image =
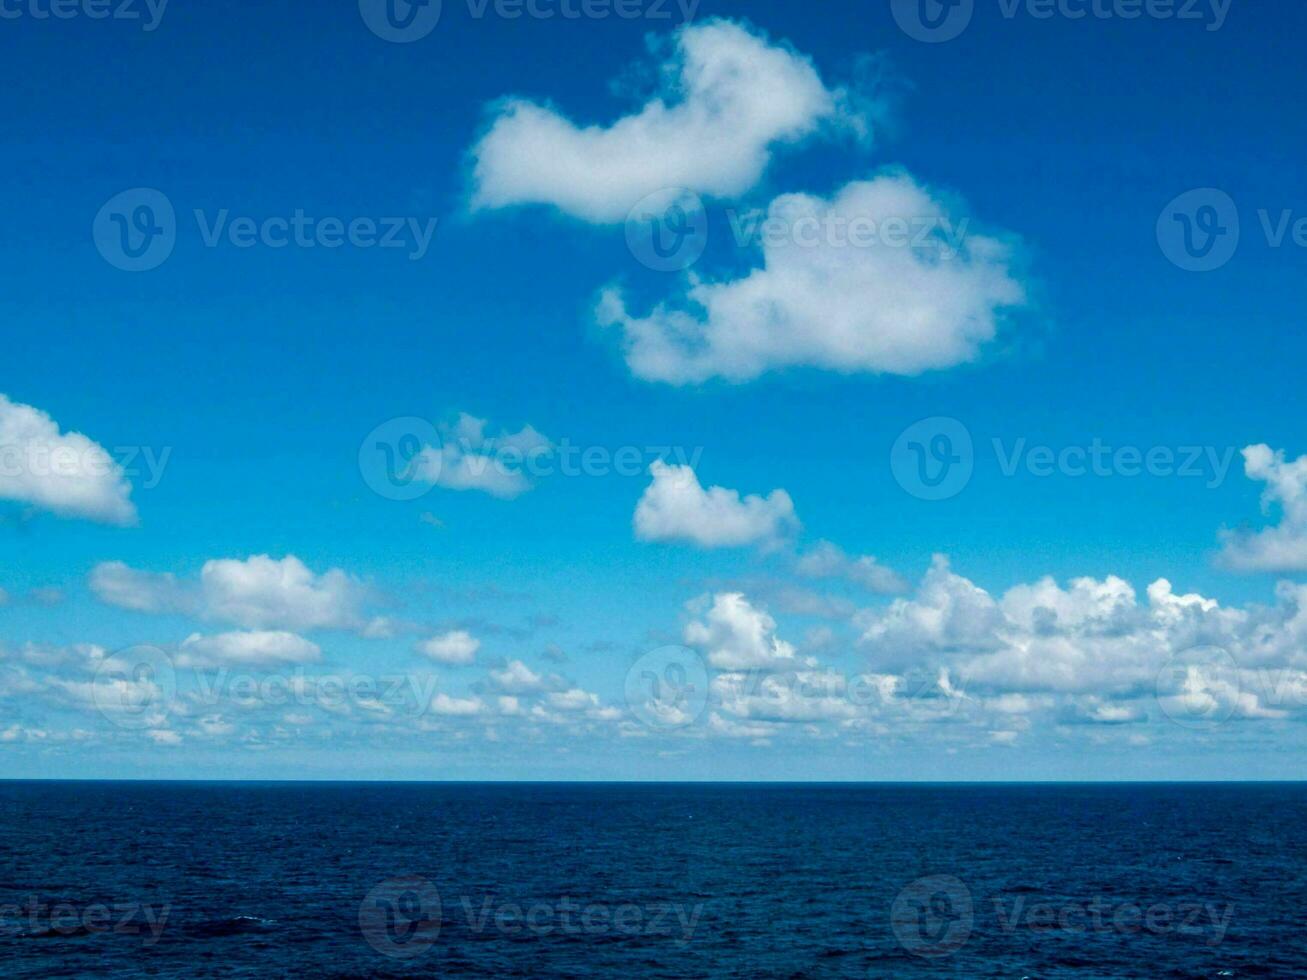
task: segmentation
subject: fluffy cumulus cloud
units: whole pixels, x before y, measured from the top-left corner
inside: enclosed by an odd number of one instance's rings
[[[844,721],[856,718],[860,712],[859,707],[848,698],[846,680],[841,675],[815,670],[800,670],[789,673],[770,673],[758,675],[738,671],[723,673],[713,679],[711,689],[721,712],[736,719],[750,719],[756,722],[801,722]]]
[[[863,664],[853,671],[824,666],[815,655],[798,655],[768,611],[742,593],[724,592],[693,602],[683,638],[710,671],[708,707],[693,734],[768,743],[780,738],[839,738],[859,745],[864,739],[937,739],[956,746],[1016,746],[1036,737],[1079,737],[1138,745],[1149,738],[1149,725],[1164,725],[1173,736],[1182,727],[1214,728],[1230,722],[1232,738],[1242,723],[1307,720],[1307,585],[1282,582],[1273,605],[1225,606],[1208,596],[1177,591],[1167,579],[1157,579],[1141,592],[1120,576],[1080,577],[1063,584],[1047,577],[994,594],[954,571],[945,557],[939,555],[911,594],[853,615],[846,625],[856,631]],[[811,654],[838,651],[838,642],[804,647]],[[682,727],[690,722],[679,716],[664,723]]]
[[[333,569],[321,574],[314,573],[299,559],[292,555],[278,560],[262,554],[245,560],[224,559],[207,561],[201,572],[201,590],[208,616],[249,628],[285,627],[291,629],[344,628],[356,625],[359,621],[358,608],[362,593],[360,584],[341,569]]]
[[[454,424],[442,427],[440,445],[424,447],[415,461],[414,479],[445,489],[459,491],[479,491],[504,499],[514,498],[532,489],[531,464],[554,451],[551,441],[528,424],[516,432],[489,433],[487,420],[462,413]]]
[[[183,585],[170,573],[154,573],[134,569],[120,561],[101,562],[93,568],[88,579],[91,590],[101,601],[120,608],[149,613],[190,612],[195,610],[198,597],[193,590]]]
[[[104,448],[81,433],[63,432],[53,418],[36,408],[15,402],[0,393],[0,500],[16,501],[63,517],[78,518],[114,525],[134,525],[138,515],[130,498],[131,486],[120,466]]]
[[[758,669],[792,669],[801,665],[793,646],[779,637],[775,620],[766,612],[753,606],[742,593],[721,593],[714,596],[704,615],[688,624],[684,632],[685,643],[702,651],[709,665],[722,670],[735,671]]]
[[[523,661],[514,659],[502,668],[490,670],[489,677],[491,684],[499,691],[512,695],[538,693],[544,691],[548,685],[548,679],[530,669]]]
[[[827,541],[820,541],[812,548],[798,557],[795,570],[802,576],[817,579],[844,579],[872,593],[883,594],[893,594],[906,591],[908,584],[900,575],[870,556],[851,557],[836,545]]]
[[[998,598],[953,571],[944,559],[938,558],[914,594],[864,618],[863,642],[873,662],[897,667],[911,663],[930,663],[950,671],[953,680],[971,696],[1048,696],[1069,719],[1117,724],[1147,717],[1149,704],[1200,718],[1218,714],[1244,719],[1284,717],[1291,708],[1307,708],[1307,702],[1292,698],[1307,677],[1302,641],[1307,634],[1307,587],[1282,583],[1275,607],[1224,608],[1215,600],[1195,594],[1178,594],[1165,578],[1150,584],[1142,600],[1130,584],[1117,577],[1075,579],[1064,588],[1051,579],[1016,586]]]
[[[776,147],[799,142],[829,124],[865,134],[866,120],[851,110],[845,92],[827,87],[808,58],[743,26],[719,19],[683,27],[673,37],[671,52],[658,69],[659,88],[640,109],[608,125],[578,125],[551,107],[516,97],[498,103],[486,133],[472,150],[474,208],[495,208],[532,204],[547,205],[596,224],[620,222],[643,197],[670,188],[685,188],[708,196],[731,197],[747,191],[759,181]]]
[[[474,662],[475,656],[481,645],[480,641],[464,630],[454,630],[433,637],[419,643],[417,648],[419,653],[437,662],[449,665],[467,665]]]
[[[0,726],[0,740],[14,743],[92,741],[102,744],[175,745],[201,742],[254,750],[277,746],[305,745],[331,751],[343,738],[362,739],[372,746],[412,746],[415,736],[461,742],[476,738],[483,744],[517,741],[539,745],[553,738],[560,745],[593,745],[595,739],[617,737],[625,712],[569,677],[536,672],[519,659],[495,667],[460,690],[445,690],[438,675],[412,672],[359,673],[340,667],[327,673],[309,667],[322,661],[322,651],[308,639],[284,630],[243,630],[211,634],[195,633],[176,646],[168,669],[165,651],[142,647],[112,653],[90,644],[61,647],[28,644],[13,649],[0,643],[0,712],[12,720]]]
[[[621,330],[628,366],[640,378],[675,384],[699,383],[714,378],[743,383],[774,369],[807,366],[845,373],[881,373],[910,376],[974,361],[998,333],[1005,317],[1025,303],[1025,290],[1013,267],[1013,246],[1001,239],[967,230],[967,222],[904,173],[892,172],[846,186],[829,200],[802,194],[784,195],[771,203],[768,222],[791,232],[761,236],[762,265],[741,278],[712,281],[690,275],[683,290],[642,316],[631,312],[620,289],[605,289],[595,312],[600,324]]]
[[[432,700],[428,709],[437,716],[457,718],[470,718],[479,716],[486,711],[486,705],[477,697],[460,698],[440,692]]]
[[[321,652],[318,646],[305,638],[286,631],[242,631],[211,635],[192,634],[181,644],[177,663],[182,666],[269,666],[310,663],[320,659]]]
[[[316,574],[292,554],[279,560],[263,554],[244,559],[218,559],[205,562],[197,582],[179,580],[173,575],[138,571],[120,562],[104,562],[93,569],[88,582],[100,601],[123,608],[152,613],[179,612],[232,624],[247,629],[311,630],[316,629],[359,629],[365,626],[360,610],[368,594],[361,582],[339,568]]]
[[[637,504],[634,516],[634,529],[638,538],[647,541],[685,541],[707,548],[723,548],[772,544],[793,532],[799,526],[792,502],[785,490],[776,489],[766,496],[750,495],[742,497],[738,491],[716,486],[704,489],[691,467],[656,461],[650,467],[652,481]]]
[[[1219,559],[1228,567],[1242,571],[1297,572],[1307,570],[1307,455],[1290,462],[1282,450],[1276,451],[1263,444],[1246,447],[1243,451],[1246,474],[1250,479],[1266,483],[1262,498],[1263,511],[1270,513],[1279,507],[1282,516],[1280,524],[1255,532],[1227,531],[1222,534],[1224,547]]]

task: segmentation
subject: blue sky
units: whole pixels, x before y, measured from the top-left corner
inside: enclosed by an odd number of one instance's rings
[[[354,2],[292,10],[244,3],[168,4],[156,20],[52,18],[26,0],[0,22],[10,172],[0,312],[8,331],[0,390],[0,769],[4,775],[370,778],[1221,778],[1296,774],[1307,678],[1297,603],[1307,559],[1299,313],[1304,249],[1295,242],[1307,124],[1282,106],[1300,86],[1301,10],[1203,4],[1132,19],[1129,6],[974,2],[957,37],[931,44],[911,35],[911,4],[699,4],[689,25],[675,4],[633,4],[640,17],[506,17],[447,0],[431,33],[403,44],[379,38]],[[962,251],[848,242],[828,219],[816,244],[743,242],[732,231],[769,206],[848,221],[868,210],[928,232],[962,228]],[[304,696],[292,706],[232,697],[232,676],[308,685],[320,677],[400,678],[440,700],[413,710]],[[274,246],[276,231],[238,248],[230,225],[231,221],[402,219],[401,248]],[[679,271],[646,268],[632,211],[665,208],[672,187],[705,230],[702,257]],[[141,187],[163,195],[177,217],[169,256],[149,271],[124,271],[112,221],[133,221]],[[411,472],[421,496],[376,490],[375,429],[404,417],[424,451]],[[1177,265],[1174,202],[1190,221],[1239,222],[1238,248],[1204,272]],[[911,473],[942,432],[972,474],[942,500],[922,499]],[[1074,454],[1042,476],[1037,455],[1097,446],[1159,454],[1135,477],[1128,456],[1079,476]],[[701,677],[694,696],[653,707],[627,695],[652,663],[664,681]],[[73,474],[56,478],[34,452],[66,443],[80,432]],[[159,650],[176,694],[136,675],[140,644]],[[584,475],[558,473],[566,446],[593,453]],[[102,704],[133,677],[130,723]],[[608,472],[621,449],[639,464],[626,475]]]

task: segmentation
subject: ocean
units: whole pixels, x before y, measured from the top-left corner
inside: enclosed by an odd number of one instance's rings
[[[795,784],[401,784],[0,782],[0,977],[622,977],[626,978],[981,977],[1307,977],[1307,787],[1302,784],[799,785]]]

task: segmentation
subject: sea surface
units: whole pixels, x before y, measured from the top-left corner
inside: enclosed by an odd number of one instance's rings
[[[0,977],[492,977],[749,978],[860,977],[1307,977],[1307,784],[1133,785],[360,784],[0,782]]]

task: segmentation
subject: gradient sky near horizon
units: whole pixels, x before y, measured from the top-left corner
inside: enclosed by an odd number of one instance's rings
[[[1307,744],[1307,478],[1301,298],[1307,257],[1306,122],[1284,108],[1305,85],[1297,49],[1307,16],[1297,5],[987,0],[786,4],[669,0],[408,3],[335,0],[306,9],[230,1],[51,6],[44,0],[0,1],[4,151],[10,164],[0,262],[0,775],[135,778],[1063,779],[1296,778]]]

